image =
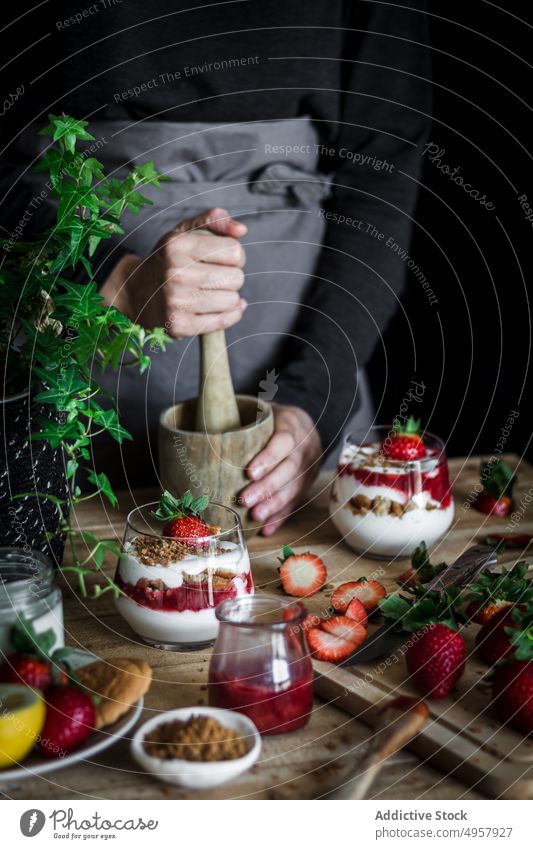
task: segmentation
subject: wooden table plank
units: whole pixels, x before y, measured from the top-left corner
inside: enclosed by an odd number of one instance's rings
[[[136,798],[156,799],[173,798],[314,798],[336,787],[363,753],[370,731],[364,723],[353,719],[333,705],[317,699],[308,727],[296,733],[263,739],[263,750],[257,766],[234,783],[203,794],[186,793],[157,782],[138,769],[130,756],[126,739],[91,763],[84,762],[45,777],[1,788],[6,796],[19,799]],[[106,657],[119,656],[143,656],[154,668],[154,682],[146,700],[144,719],[163,709],[207,702],[206,683],[210,652],[176,653],[159,651],[140,643],[116,612],[110,594],[95,602],[84,601],[70,584],[63,582],[67,642]],[[346,547],[327,518],[327,502],[331,473],[322,473],[311,492],[308,504],[286,524],[273,540],[256,537],[249,544],[256,587],[272,592],[279,592],[276,555],[284,544],[309,547],[325,558],[332,584],[374,573],[391,589],[395,589],[395,578],[405,567],[405,562],[392,564],[360,557]],[[385,767],[373,790],[372,797],[388,799],[439,799],[482,798],[476,790],[466,788],[462,783],[424,763],[410,753],[402,752]],[[436,554],[450,560],[479,536],[480,523],[484,525],[482,534],[501,531],[506,520],[488,519],[463,507],[478,478],[479,458],[450,460],[457,514],[462,516],[462,528],[441,543]],[[79,526],[100,535],[121,537],[126,514],[133,504],[141,504],[157,497],[152,489],[121,495],[119,511],[108,511],[91,501],[83,505],[78,514]],[[533,478],[532,469],[522,464],[516,501],[529,490]],[[315,597],[309,606],[316,611],[328,604],[328,590]],[[531,504],[524,513],[531,517]],[[517,458],[507,458],[513,464]]]

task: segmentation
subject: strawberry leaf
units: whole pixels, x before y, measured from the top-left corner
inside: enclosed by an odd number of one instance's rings
[[[31,621],[20,617],[12,627],[10,634],[10,641],[15,650],[27,655],[36,656],[48,660],[50,655],[51,650],[56,641],[56,635],[52,628],[40,633],[37,633]]]
[[[209,505],[209,500],[208,496],[201,496],[195,499],[189,489],[181,498],[176,498],[166,489],[162,495],[158,506],[156,510],[152,511],[152,515],[156,518],[162,521],[169,521],[176,518],[181,518],[185,516],[194,516],[199,518],[201,514]]]
[[[283,547],[282,552],[282,556],[277,558],[277,559],[282,565],[285,561],[285,560],[292,556],[294,556],[294,551],[290,548],[291,547],[287,545]]]
[[[480,480],[483,485],[484,491],[494,498],[496,501],[505,496],[512,498],[512,491],[516,480],[516,476],[512,469],[502,459],[496,459],[498,460],[485,462],[481,460],[480,469]]]

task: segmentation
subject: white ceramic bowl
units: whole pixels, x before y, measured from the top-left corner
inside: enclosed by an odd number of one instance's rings
[[[131,751],[134,758],[144,769],[163,781],[190,789],[198,790],[213,787],[234,779],[249,769],[258,759],[261,749],[261,737],[254,723],[245,715],[235,711],[201,706],[194,706],[165,712],[157,715],[140,726],[133,737],[131,745]],[[150,731],[160,724],[177,719],[185,721],[193,715],[212,717],[228,728],[238,731],[244,738],[248,748],[247,754],[239,758],[224,761],[208,762],[199,762],[180,759],[167,760],[147,755],[142,743]]]

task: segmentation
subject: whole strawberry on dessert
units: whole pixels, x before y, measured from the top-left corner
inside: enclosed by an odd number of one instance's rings
[[[297,554],[288,546],[284,546],[282,556],[278,558],[281,565],[278,570],[283,590],[289,595],[299,597],[308,597],[319,591],[324,585],[327,579],[327,569],[321,558],[310,552]]]
[[[480,481],[483,487],[474,500],[473,505],[477,510],[485,514],[501,517],[507,516],[513,510],[513,488],[516,481],[516,475],[508,465],[500,458],[494,461],[486,463],[482,461],[480,468]]]
[[[191,491],[187,491],[181,498],[177,498],[165,490],[162,495],[157,509],[151,514],[157,519],[165,523],[163,527],[163,534],[178,540],[186,546],[192,549],[207,547],[209,543],[207,538],[212,535],[213,530],[201,517],[201,513],[209,506],[209,500],[207,496],[194,498]]]
[[[40,749],[43,754],[49,757],[62,757],[68,752],[81,744],[89,735],[95,727],[95,706],[89,695],[77,686],[57,686],[49,689],[46,694],[46,702],[47,706],[45,722],[40,737]]]
[[[409,461],[421,459],[426,456],[426,450],[422,436],[420,432],[420,421],[410,417],[402,424],[397,420],[393,426],[392,433],[387,436],[382,445],[382,451],[383,455],[393,460],[404,461]]]

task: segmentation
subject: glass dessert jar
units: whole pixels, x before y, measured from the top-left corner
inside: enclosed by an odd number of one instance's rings
[[[392,458],[386,453],[387,440],[395,433],[391,427],[379,426],[366,431],[364,437],[349,435],[345,438],[330,496],[330,514],[333,522],[351,548],[364,555],[388,558],[409,557],[420,542],[424,540],[429,547],[435,544],[451,526],[455,514],[443,441],[428,432],[423,435],[422,457],[406,461]]]
[[[308,722],[313,702],[313,676],[312,665],[301,624],[307,612],[301,603],[268,596],[256,596],[225,601],[217,608],[216,615],[220,622],[220,628],[211,661],[209,673],[209,702],[211,706],[236,710],[249,716],[262,734],[278,734],[296,730]]]
[[[212,501],[201,515],[210,533],[194,538],[168,535],[167,523],[153,516],[159,502],[153,502],[132,510],[127,518],[122,550],[117,566],[115,580],[123,593],[116,600],[117,609],[136,634],[149,644],[159,648],[177,650],[199,649],[214,644],[219,625],[214,608],[224,600],[253,594],[254,590],[249,557],[238,514],[229,508]]]
[[[9,547],[0,547],[0,652],[5,655],[13,651],[10,639],[10,629],[20,619],[30,621],[38,634],[51,629],[57,638],[53,648],[64,646],[63,607],[61,590],[54,583],[55,571],[49,558],[41,552]]]

